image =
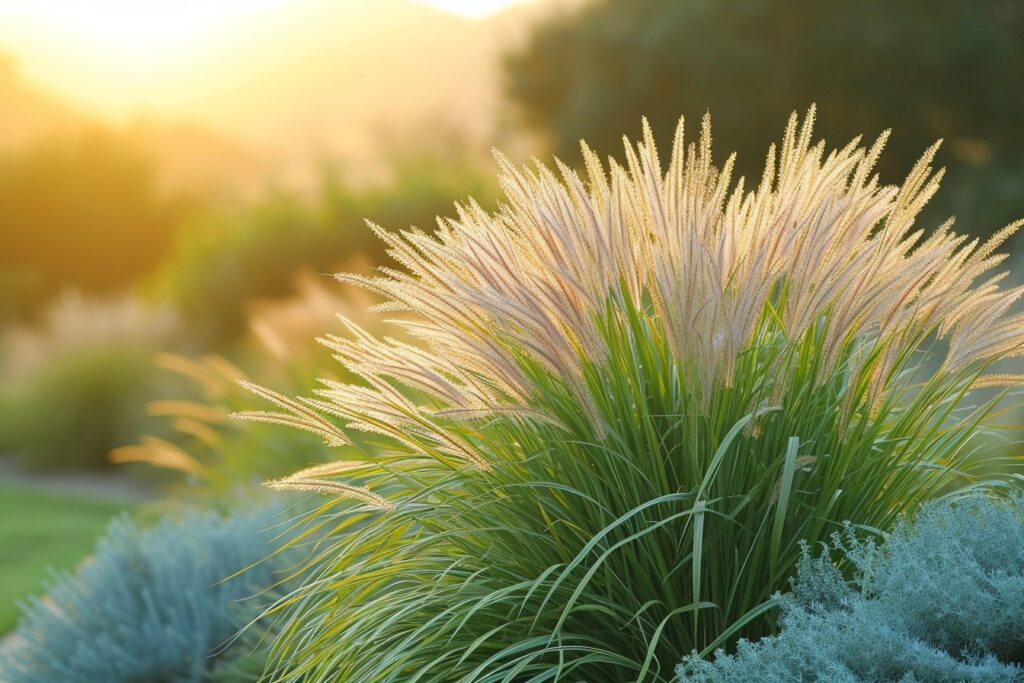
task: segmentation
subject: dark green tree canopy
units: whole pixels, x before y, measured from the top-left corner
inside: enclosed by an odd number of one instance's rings
[[[152,160],[129,140],[98,128],[75,136],[46,141],[27,149],[0,156],[0,314],[2,318],[5,299],[17,299],[23,312],[63,288],[72,286],[90,292],[110,292],[128,286],[148,274],[169,250],[177,226],[191,205],[184,197],[172,197],[160,191]]]
[[[835,0],[596,0],[539,26],[521,51],[507,56],[506,89],[532,127],[550,135],[556,153],[571,164],[579,159],[577,144],[582,137],[601,153],[619,152],[622,133],[636,133],[642,115],[648,117],[661,144],[667,144],[680,114],[687,117],[693,131],[706,110],[713,116],[718,154],[739,151],[738,170],[745,175],[758,175],[766,148],[791,112],[818,103],[820,135],[834,142],[894,129],[880,173],[884,182],[898,182],[925,148],[940,137],[946,140],[940,161],[949,166],[952,177],[935,209],[971,220],[960,229],[983,234],[1024,213],[1024,3],[1013,0]]]

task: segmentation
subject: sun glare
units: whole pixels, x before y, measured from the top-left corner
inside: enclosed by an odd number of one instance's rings
[[[182,1],[94,0],[90,3],[71,0],[51,0],[45,3],[34,0],[8,0],[4,4],[4,14],[18,18],[42,30],[49,29],[88,44],[92,48],[110,53],[120,53],[126,57],[139,58],[182,49],[195,41],[203,39],[232,21],[243,18],[246,14],[282,4],[286,0],[217,0],[213,2],[201,0]]]
[[[140,110],[173,112],[186,105],[193,92],[214,87],[210,56],[232,44],[234,39],[257,27],[265,27],[290,0],[0,0],[0,53],[14,54],[19,71],[28,82],[91,112],[119,119]]]
[[[384,8],[400,12],[405,3],[423,5],[469,18],[481,18],[526,0],[411,0],[377,4],[379,0],[0,0],[0,59],[6,52],[15,56],[19,72],[28,81],[91,112],[118,119],[143,111],[174,115],[194,111],[194,103],[225,87],[232,87],[247,78],[244,54],[251,53],[261,41],[272,41],[281,22],[295,26],[323,14]]]
[[[481,18],[516,4],[522,4],[529,0],[417,0],[422,4],[429,5],[442,10],[472,18]]]
[[[269,7],[284,5],[289,0],[124,0],[93,0],[87,3],[76,0],[5,0],[0,6],[0,14],[7,20],[14,18],[44,30],[49,29],[87,43],[93,48],[137,58],[180,49],[215,33],[223,27]],[[442,10],[468,17],[479,18],[528,0],[413,0]]]

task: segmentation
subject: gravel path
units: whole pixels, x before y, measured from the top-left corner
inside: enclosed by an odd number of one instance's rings
[[[105,473],[79,472],[38,472],[26,470],[10,457],[0,457],[0,483],[11,484],[21,487],[127,502],[142,502],[154,498],[158,493],[155,488],[124,473],[116,471]]]

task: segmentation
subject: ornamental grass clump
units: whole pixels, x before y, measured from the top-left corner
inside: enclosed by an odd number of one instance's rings
[[[563,165],[521,170],[499,155],[506,201],[495,214],[470,201],[433,233],[377,231],[402,269],[383,268],[379,277],[337,276],[381,296],[409,342],[376,336],[348,321],[348,334],[322,339],[357,382],[325,381],[313,397],[293,399],[258,388],[280,410],[240,415],[309,429],[334,444],[359,446],[363,455],[270,482],[270,486],[338,496],[316,513],[333,540],[319,549],[314,577],[279,607],[285,617],[273,679],[315,681],[669,681],[680,658],[774,630],[776,591],[785,589],[806,543],[827,540],[844,521],[881,530],[924,500],[990,484],[977,478],[975,441],[1000,395],[978,403],[967,400],[973,388],[1019,383],[992,365],[1022,352],[1022,315],[1007,313],[1024,289],[1001,290],[996,249],[1020,224],[1009,226],[983,245],[951,232],[950,222],[927,234],[914,221],[939,184],[930,149],[900,187],[883,186],[871,172],[886,137],[865,149],[856,141],[832,153],[812,140],[813,111],[801,124],[795,116],[753,190],[712,163],[710,126],[706,120],[695,143],[685,144],[681,123],[664,167],[646,125],[640,145],[626,144],[626,163],[602,162],[584,144],[585,176]]]

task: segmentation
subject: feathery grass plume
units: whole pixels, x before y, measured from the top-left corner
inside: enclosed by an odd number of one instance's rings
[[[626,163],[603,163],[584,144],[585,178],[563,164],[520,170],[499,154],[506,203],[493,215],[470,201],[432,235],[415,229],[393,234],[374,228],[403,269],[382,269],[380,277],[338,275],[384,298],[377,310],[396,313],[410,343],[377,336],[349,322],[349,336],[322,339],[357,382],[325,381],[315,397],[287,403],[266,392],[288,414],[271,420],[320,427],[326,419],[367,454],[365,467],[338,475],[393,502],[393,511],[329,504],[317,514],[340,531],[320,551],[318,577],[280,606],[286,620],[273,679],[315,681],[669,681],[680,658],[774,630],[773,593],[784,588],[800,556],[800,543],[826,540],[844,521],[881,530],[924,500],[992,482],[977,479],[975,442],[999,396],[975,406],[966,400],[973,385],[1018,381],[1014,376],[984,375],[997,360],[1022,354],[1022,318],[1006,311],[1022,290],[1000,290],[995,250],[1020,224],[981,246],[953,233],[949,223],[928,234],[916,227],[917,214],[939,186],[930,148],[900,187],[883,186],[871,172],[886,136],[864,149],[856,140],[835,152],[812,140],[813,109],[801,124],[794,115],[753,191],[712,163],[710,125],[705,119],[696,143],[685,144],[681,122],[668,163],[663,167],[646,124],[639,145],[625,144]],[[984,461],[989,471],[1009,465],[994,456]]]
[[[310,422],[308,414],[273,413],[274,423],[280,417],[309,431],[307,423],[316,428],[312,434],[277,429],[274,424],[254,425],[226,419],[230,414],[260,406],[246,386],[271,383],[284,385],[288,394],[314,385],[315,367],[293,362],[297,356],[289,356],[288,362],[272,368],[272,374],[251,378],[245,371],[219,356],[211,354],[197,359],[161,353],[156,360],[158,366],[192,389],[196,400],[155,400],[148,403],[146,413],[160,419],[155,426],[173,435],[173,443],[155,436],[143,436],[137,443],[114,449],[109,456],[114,463],[139,462],[185,475],[175,478],[176,494],[190,498],[215,496],[251,500],[253,495],[274,495],[267,491],[255,490],[267,479],[280,478],[308,465],[338,459],[337,453],[322,442],[335,443],[340,435],[329,422]],[[282,398],[282,410],[290,410],[289,399]],[[260,394],[256,400],[268,400]]]
[[[355,499],[382,510],[394,510],[394,505],[365,487],[348,484],[306,474],[300,473],[287,477],[265,481],[264,485],[272,489],[287,491],[307,491]],[[316,469],[320,466],[316,466],[308,469]]]
[[[139,444],[119,447],[112,450],[109,457],[114,464],[122,464],[132,462],[145,462],[154,466],[178,471],[187,474],[200,476],[204,474],[206,468],[194,457],[178,446],[157,437],[149,436],[144,436]]]

